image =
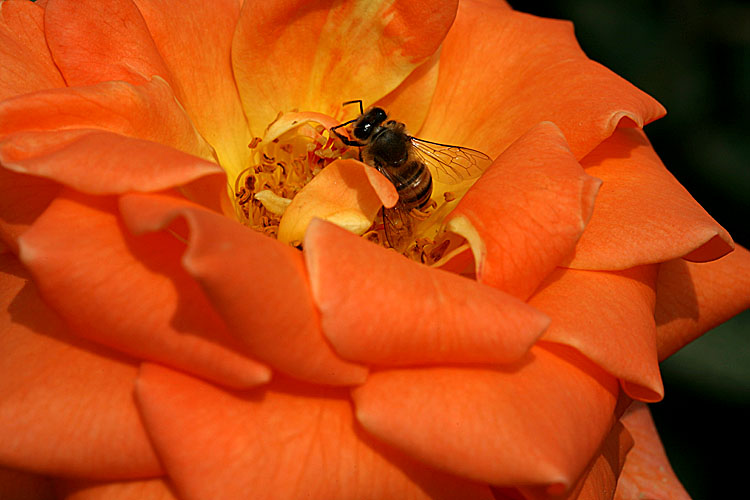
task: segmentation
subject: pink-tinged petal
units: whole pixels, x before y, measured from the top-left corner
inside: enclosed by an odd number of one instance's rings
[[[60,184],[32,176],[17,174],[0,167],[0,238],[14,253],[18,253],[17,239],[36,219],[44,211],[61,189]]]
[[[143,18],[132,0],[109,0],[105,2],[94,0],[50,0],[45,8],[44,25],[47,44],[55,62],[69,86],[89,85],[104,81],[119,80],[131,83],[142,83],[156,74],[171,83],[171,77],[156,47]]]
[[[114,482],[98,482],[87,480],[55,480],[55,487],[59,500],[179,500],[173,492],[172,486],[165,479],[152,479],[150,480],[141,480]]]
[[[576,248],[574,257],[568,265],[575,268],[616,270],[683,257],[692,261],[708,261],[716,259],[731,251],[734,243],[729,235],[692,197],[665,168],[642,131],[630,128],[619,128],[615,133],[581,161],[587,173],[604,181],[597,199],[592,217]]]
[[[553,121],[562,130],[576,158],[581,158],[612,134],[620,121],[640,126],[664,115],[664,108],[657,102],[608,69],[588,59],[578,45],[571,22],[539,18],[507,9],[506,5],[498,3],[462,1],[456,19],[442,47],[440,76],[426,124],[420,133],[425,139],[477,148],[495,157],[534,125],[542,121]]]
[[[586,174],[571,153],[560,130],[552,123],[546,122],[538,125],[520,138],[499,157],[465,195],[447,219],[448,230],[462,235],[469,241],[475,258],[476,275],[480,281],[523,299],[527,298],[545,277],[571,253],[590,216],[601,181]]]
[[[333,162],[316,175],[292,200],[281,219],[277,239],[285,243],[299,243],[303,240],[307,227],[314,218],[327,220],[358,235],[365,233],[371,226],[381,207],[385,206],[392,207],[398,202],[398,194],[393,184],[375,169],[355,160],[338,160]]]
[[[231,46],[240,6],[238,0],[226,0],[206,2],[202,0],[182,0],[177,7],[171,0],[135,0],[137,5],[144,18],[153,39],[174,79],[175,92],[199,131],[214,148],[221,164],[234,171],[240,171],[245,168],[250,157],[250,151],[247,146],[252,139],[241,105],[231,66]]]
[[[178,199],[166,196],[132,194],[124,196],[120,203],[123,218],[130,229],[137,234],[170,228],[173,220],[179,217],[187,223],[188,229],[181,232],[189,242],[182,260],[183,268],[199,282],[215,309],[252,356],[291,376],[316,383],[339,385],[363,383],[367,375],[367,368],[339,358],[327,343],[320,329],[319,315],[313,303],[301,253],[291,248],[220,215]],[[167,237],[167,232],[160,232],[150,237]]]
[[[435,1],[377,1],[335,2],[331,0],[304,1],[296,0],[273,1],[252,0],[244,2],[232,48],[233,68],[246,114],[253,130],[263,130],[279,113],[297,109],[317,111],[334,116],[338,115],[342,101],[359,98],[368,106],[392,91],[418,66],[427,60],[439,47],[455,16],[457,2],[453,0]]]
[[[655,316],[657,327],[657,339],[659,360],[663,360],[707,331],[746,309],[750,308],[750,251],[738,245],[733,252],[719,260],[708,263],[693,263],[678,259],[664,263],[660,266],[657,284],[657,292]]]
[[[156,365],[143,364],[136,391],[136,397],[148,430],[180,497],[186,500],[221,499],[234,500],[249,495],[255,499],[345,500],[408,499],[492,499],[488,487],[453,477],[427,468],[390,450],[362,433],[355,425],[347,390],[327,389],[280,380],[272,382],[267,389],[241,393],[226,392],[210,385]]]
[[[7,500],[59,500],[52,483],[48,478],[24,471],[5,468],[0,467],[0,498]]]
[[[20,258],[31,271],[43,297],[73,328],[73,333],[140,358],[157,361],[231,387],[246,387],[266,382],[270,376],[269,369],[236,351],[237,344],[196,283],[179,265],[185,245],[172,235],[158,234],[137,238],[130,235],[117,218],[114,200],[67,193],[54,201],[47,210],[19,240]]]
[[[76,338],[68,332],[62,322],[43,302],[28,274],[15,257],[5,254],[0,257],[2,269],[0,276],[0,375],[0,463],[45,474],[109,478],[123,478],[156,475],[161,474],[161,467],[146,435],[132,397],[133,386],[139,368],[135,361]]]
[[[16,95],[48,88],[64,87],[65,83],[53,62],[44,38],[43,25],[44,10],[27,0],[13,0],[0,3],[0,101]]]
[[[633,402],[621,419],[622,423],[634,439],[635,445],[628,455],[614,496],[614,500],[626,500],[646,498],[656,500],[690,500],[690,497],[684,489],[672,470],[662,446],[656,429],[647,406],[639,402]]]
[[[92,86],[47,90],[16,97],[0,103],[0,137],[19,132],[68,131],[95,129],[118,133],[130,137],[157,142],[208,160],[215,158],[212,149],[197,132],[165,81],[158,77],[138,85],[119,81],[100,83]],[[33,155],[35,143],[28,141],[22,143],[26,155]],[[38,142],[49,147],[49,140],[42,139]],[[4,142],[13,141],[4,137]]]
[[[443,367],[439,368],[392,370],[372,373],[366,383],[353,391],[357,419],[369,433],[423,462],[465,477],[499,486],[536,485],[546,487],[550,493],[559,494],[575,482],[610,430],[618,391],[617,381],[573,351],[547,343],[545,348],[535,346],[525,358],[512,365],[476,368]]]
[[[651,402],[660,400],[663,396],[663,386],[660,375],[656,349],[656,328],[654,320],[655,288],[657,266],[650,265],[619,272],[582,271],[569,269],[556,269],[545,281],[537,292],[529,299],[529,304],[553,318],[550,328],[542,335],[542,340],[564,344],[576,349],[621,381],[625,392],[633,398]]]
[[[517,299],[485,285],[445,271],[429,268],[369,242],[331,224],[316,219],[310,225],[304,243],[304,251],[314,299],[321,314],[321,322],[325,335],[339,354],[347,359],[375,365],[398,366],[431,363],[504,363],[517,360],[525,354],[549,323],[547,317]]]

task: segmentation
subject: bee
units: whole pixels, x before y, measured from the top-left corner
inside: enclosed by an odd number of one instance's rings
[[[362,100],[345,101],[342,105],[359,104],[360,116],[330,129],[345,145],[360,147],[360,160],[375,168],[393,184],[399,196],[399,200],[395,207],[383,210],[384,233],[389,246],[401,252],[411,243],[416,214],[433,206],[441,205],[444,201],[432,200],[433,190],[433,176],[442,183],[451,185],[480,176],[492,161],[486,154],[473,149],[427,141],[408,134],[404,123],[389,119],[385,110],[379,107],[371,107],[364,111]],[[337,130],[348,125],[352,125],[349,138]]]

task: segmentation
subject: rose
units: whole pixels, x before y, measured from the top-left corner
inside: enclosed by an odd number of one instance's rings
[[[653,100],[581,54],[568,24],[533,18],[492,3],[462,3],[454,23],[452,6],[401,5],[347,4],[330,10],[267,2],[168,5],[164,2],[51,2],[41,7],[13,0],[3,4],[0,127],[2,207],[4,325],[0,409],[4,487],[46,493],[42,476],[54,476],[57,493],[103,496],[213,498],[357,498],[539,496],[555,493],[603,498],[621,475],[620,495],[662,480],[639,472],[659,451],[638,406],[613,425],[631,398],[652,402],[663,395],[656,363],[705,330],[746,306],[747,252],[733,247],[728,236],[667,173],[638,127],[663,113]],[[469,241],[479,282],[415,264],[320,221],[306,229],[303,253],[242,227],[226,207],[224,168],[231,183],[252,159],[247,145],[282,111],[297,109],[336,115],[348,95],[379,103],[426,138],[479,148],[497,159],[446,220],[449,229]],[[365,215],[364,200],[388,198],[387,187],[357,162],[337,162],[322,172],[344,171],[323,187],[354,176],[350,210]],[[278,122],[296,131],[288,114]]]

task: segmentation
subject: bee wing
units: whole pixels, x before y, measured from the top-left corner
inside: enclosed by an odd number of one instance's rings
[[[482,152],[469,148],[437,143],[410,136],[409,139],[414,147],[414,151],[424,163],[430,167],[437,180],[445,184],[456,184],[464,180],[476,178],[480,176],[492,162],[491,158]]]

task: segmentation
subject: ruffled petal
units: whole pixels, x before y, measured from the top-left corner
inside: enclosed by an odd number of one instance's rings
[[[630,128],[619,128],[615,133],[581,161],[587,173],[604,180],[591,219],[575,250],[575,254],[568,266],[576,268],[618,270],[650,263],[656,263],[680,257],[699,262],[716,259],[731,251],[734,245],[730,236],[692,197],[665,168],[642,131]]]
[[[238,346],[195,282],[181,267],[179,261],[185,246],[172,235],[158,234],[138,238],[131,236],[118,220],[113,200],[67,193],[54,201],[47,210],[19,240],[21,260],[31,271],[43,297],[73,328],[73,333],[137,357],[160,362],[232,387],[246,387],[266,382],[271,374],[267,368],[236,351]]]
[[[503,363],[517,360],[525,354],[549,323],[547,317],[513,297],[464,277],[424,266],[355,236],[331,224],[316,219],[310,225],[304,243],[304,251],[314,299],[320,313],[324,333],[339,354],[344,358],[369,364],[392,366],[432,363]]]
[[[148,430],[178,492],[186,500],[200,499],[233,500],[250,496],[255,499],[347,500],[352,499],[492,499],[489,488],[431,470],[386,448],[362,433],[355,425],[346,391],[341,389],[323,389],[282,380],[273,382],[265,389],[242,393],[230,393],[157,365],[143,364],[137,387],[136,397]]]
[[[664,360],[707,331],[746,309],[750,308],[750,251],[738,245],[733,252],[719,260],[708,263],[693,263],[678,259],[664,263],[660,267],[658,279],[655,316],[657,327],[657,339],[659,360]]]
[[[632,436],[635,443],[634,447],[628,455],[614,496],[614,500],[629,500],[637,498],[646,498],[656,500],[690,500],[690,496],[686,492],[672,470],[662,446],[656,429],[647,406],[642,403],[634,402],[622,417],[621,421]]]
[[[436,1],[365,1],[349,2],[284,0],[279,2],[247,1],[243,5],[232,49],[233,67],[245,111],[253,130],[262,130],[280,113],[297,109],[317,111],[334,116],[338,116],[342,100],[361,99],[367,105],[373,103],[393,90],[418,66],[427,60],[439,47],[455,16],[457,2],[453,0]]]
[[[456,208],[447,218],[447,229],[465,237],[471,245],[475,259],[476,275],[479,280],[525,300],[546,276],[571,253],[591,214],[600,181],[586,174],[571,153],[560,131],[554,124],[547,122],[537,125],[505,151],[463,197]]]
[[[620,122],[641,126],[664,115],[664,108],[656,101],[605,67],[587,58],[576,41],[572,22],[540,18],[510,10],[502,3],[462,1],[456,19],[442,47],[440,76],[426,124],[420,133],[426,139],[477,148],[495,157],[534,125],[542,121],[553,121],[563,132],[575,157],[580,159],[613,133]]]
[[[132,399],[132,391],[138,368],[134,361],[75,338],[66,329],[60,320],[42,301],[27,272],[13,256],[4,253],[0,258],[2,269],[0,276],[0,353],[0,463],[47,474],[110,478],[122,478],[156,475],[161,473],[161,467],[152,448]]]
[[[96,482],[88,480],[57,480],[55,484],[60,500],[178,500],[177,496],[173,493],[171,485],[161,478],[148,480],[116,482]]]
[[[199,282],[215,309],[252,355],[286,374],[311,382],[338,385],[356,384],[365,381],[367,368],[340,359],[326,342],[320,329],[319,317],[313,303],[301,253],[291,248],[222,216],[175,198],[165,196],[132,194],[123,197],[120,204],[124,219],[131,230],[138,234],[169,228],[174,218],[182,217],[189,228],[179,233],[187,234],[188,246],[182,260],[183,268]],[[160,232],[150,237],[166,238],[166,233]]]
[[[447,367],[423,369],[390,370],[372,373],[365,384],[353,390],[357,419],[369,433],[423,462],[464,477],[500,486],[537,485],[547,487],[549,493],[560,494],[575,482],[610,430],[618,389],[616,381],[574,351],[548,344],[545,348],[535,346],[521,362],[501,367],[466,368]]]
[[[70,132],[93,129],[104,130],[135,138],[157,142],[208,160],[215,158],[212,149],[198,133],[180,106],[175,100],[172,91],[164,80],[158,77],[137,85],[118,81],[100,83],[92,86],[47,90],[16,97],[0,103],[0,137],[23,131],[37,133],[55,131]],[[25,156],[33,156],[35,147],[49,146],[48,141],[40,140],[41,145],[29,140],[22,143]],[[4,136],[4,143],[13,140]]]
[[[55,63],[70,87],[88,85],[106,81],[117,80],[136,84],[149,80],[156,74],[170,83],[172,79],[156,47],[143,18],[132,0],[110,0],[103,2],[96,0],[50,0],[45,8],[44,27],[47,43]]]
[[[0,498],[11,500],[58,500],[58,496],[56,493],[52,483],[48,478],[24,471],[17,470],[0,467]]]
[[[215,149],[220,163],[229,170],[238,172],[247,166],[250,155],[247,145],[252,139],[241,105],[231,66],[231,45],[236,24],[239,17],[239,3],[235,0],[216,0],[209,2],[201,0],[182,0],[177,7],[173,2],[162,0],[135,0],[156,45],[174,79],[176,93],[201,134]]]
[[[663,396],[663,387],[659,370],[656,347],[656,329],[654,317],[656,265],[636,268],[616,273],[559,269],[553,272],[528,303],[554,319],[541,339],[565,344],[576,349],[621,381],[625,392],[632,397],[651,402],[660,400]]]
[[[60,185],[51,181],[32,176],[17,174],[0,167],[0,241],[4,242],[14,253],[18,253],[17,239],[36,219],[44,211],[61,189]]]
[[[16,95],[48,88],[65,87],[65,82],[55,66],[44,38],[43,23],[44,9],[26,0],[12,0],[0,3],[0,101]]]

